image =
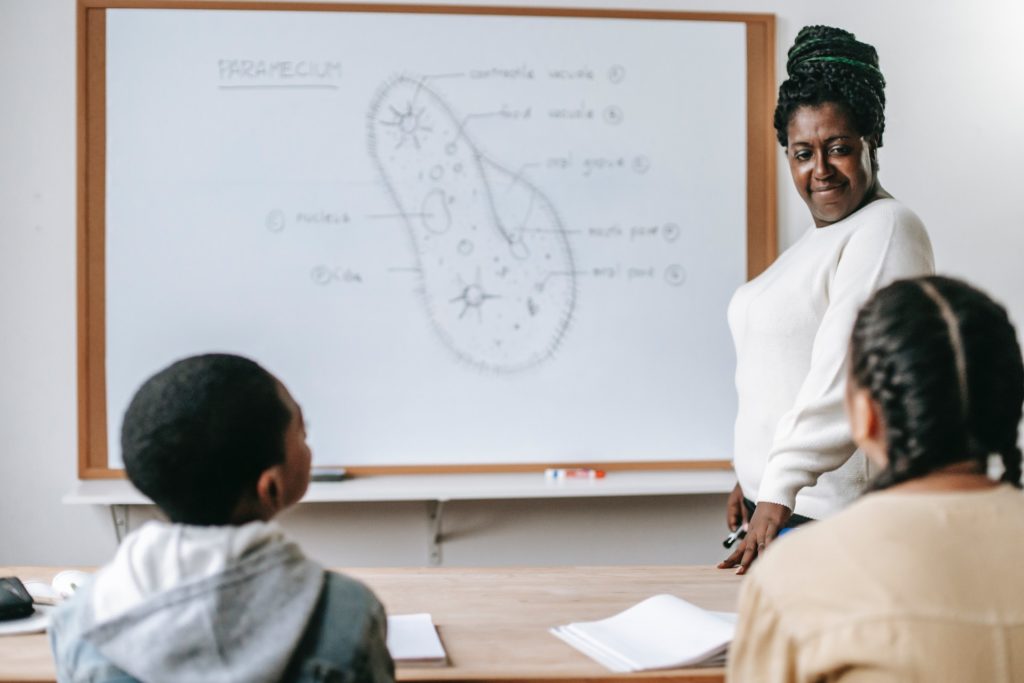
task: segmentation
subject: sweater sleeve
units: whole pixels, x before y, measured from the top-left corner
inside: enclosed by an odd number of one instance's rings
[[[844,407],[846,360],[850,334],[858,310],[874,291],[896,279],[926,275],[934,272],[931,246],[923,225],[911,211],[897,205],[879,207],[876,215],[854,232],[841,252],[827,291],[827,306],[813,343],[810,367],[793,405],[779,421],[758,493],[758,501],[782,504],[793,511],[797,494],[802,488],[815,485],[819,476],[842,466],[854,452]]]

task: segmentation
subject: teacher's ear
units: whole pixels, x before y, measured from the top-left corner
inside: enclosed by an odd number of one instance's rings
[[[874,464],[881,468],[887,467],[888,457],[886,451],[885,428],[882,420],[880,407],[873,399],[867,389],[858,387],[850,391],[848,397],[848,409],[852,438],[857,445]]]
[[[873,173],[877,174],[879,170],[878,154],[878,150],[880,146],[877,134],[863,137],[864,143],[868,146],[871,168]]]

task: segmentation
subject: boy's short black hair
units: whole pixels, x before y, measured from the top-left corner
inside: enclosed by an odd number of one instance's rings
[[[292,416],[282,397],[276,378],[252,360],[230,354],[207,354],[179,360],[147,380],[135,394],[125,414],[120,438],[126,474],[135,486],[157,504],[172,522],[199,525],[228,525],[240,501],[253,490],[258,477],[265,470],[285,460],[285,433]]]

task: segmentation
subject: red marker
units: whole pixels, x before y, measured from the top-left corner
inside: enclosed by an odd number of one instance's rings
[[[591,468],[550,468],[545,470],[545,479],[552,481],[560,481],[568,479],[601,479],[605,477],[605,471]]]

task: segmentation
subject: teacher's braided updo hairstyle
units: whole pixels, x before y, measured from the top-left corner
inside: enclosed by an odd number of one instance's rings
[[[841,29],[825,26],[807,26],[802,29],[788,53],[787,68],[788,78],[780,86],[774,118],[774,124],[779,142],[783,147],[788,147],[788,125],[795,110],[802,106],[815,106],[830,102],[838,104],[848,112],[859,134],[874,139],[875,147],[881,147],[884,128],[885,80],[879,68],[878,55],[873,46],[856,40],[854,34]]]
[[[881,411],[889,465],[874,479],[871,489],[880,490],[958,462],[975,462],[980,472],[986,472],[989,455],[998,453],[1004,465],[1003,481],[1020,487],[1022,455],[1017,443],[1024,399],[1024,368],[1016,334],[1004,308],[980,291],[959,280],[936,276],[898,281],[877,292],[859,312],[853,329],[850,351],[850,377],[856,387],[867,389]]]

